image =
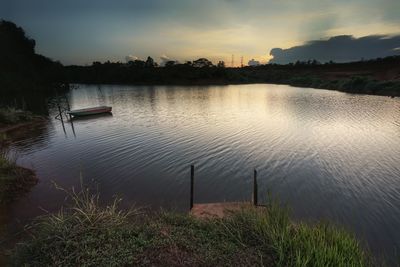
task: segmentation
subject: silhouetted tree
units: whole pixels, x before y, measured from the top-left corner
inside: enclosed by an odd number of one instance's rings
[[[149,56],[148,57],[145,63],[145,67],[155,67],[157,66],[155,62],[154,63],[154,59]]]
[[[27,37],[23,29],[15,24],[9,21],[1,20],[0,23],[0,52],[2,55],[7,54],[15,54],[32,55],[34,54],[35,42],[33,39]]]
[[[311,61],[311,65],[319,65],[322,64],[318,61],[314,59]]]
[[[168,61],[165,63],[165,67],[171,67],[175,65],[176,65],[176,61]]]
[[[204,67],[211,67],[213,66],[212,62],[205,58],[200,58],[194,61],[193,62],[192,66],[195,67],[203,68]]]
[[[220,61],[217,63],[217,67],[221,68],[225,68],[225,62],[224,61]]]
[[[146,62],[141,60],[137,60],[139,59],[136,60],[130,61],[126,64],[130,67],[138,68],[142,68],[145,67]]]
[[[32,39],[26,36],[24,30],[13,23],[8,21],[0,20],[0,91],[15,91],[34,90],[40,87],[42,89],[49,86],[61,78],[62,72],[62,65],[43,56],[35,53],[35,41]]]

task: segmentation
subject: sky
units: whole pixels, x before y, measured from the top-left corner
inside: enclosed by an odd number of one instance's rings
[[[325,40],[337,35],[350,35],[356,38],[371,35],[383,35],[383,39],[400,34],[400,0],[394,0],[249,0],[147,0],[143,1],[129,0],[70,0],[66,1],[54,0],[0,0],[0,18],[12,21],[25,29],[28,35],[36,40],[36,52],[67,64],[90,64],[94,61],[125,61],[127,57],[144,59],[150,56],[159,62],[166,58],[183,61],[205,57],[215,62],[223,59],[229,67],[234,54],[234,65],[239,66],[242,56],[245,65],[251,59],[265,63],[273,58],[272,49],[277,48],[286,49],[307,44],[310,40]]]

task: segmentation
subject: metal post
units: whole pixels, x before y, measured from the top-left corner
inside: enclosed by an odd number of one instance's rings
[[[68,98],[68,97],[65,93],[64,97],[66,101],[68,111],[70,111],[70,106]],[[72,117],[70,113],[69,115],[70,121],[72,121]]]
[[[70,121],[73,134],[76,139],[76,134],[73,121],[71,115],[70,116]]]
[[[67,136],[64,123],[63,120],[62,111],[60,105],[60,101],[59,97],[57,93],[57,91],[55,91],[57,100],[57,102],[56,102],[59,114],[57,117],[56,115],[56,120],[58,116],[59,116],[62,124],[62,126],[65,136]]]
[[[63,121],[62,110],[61,109],[59,99],[57,95],[57,107],[59,112],[59,116],[60,116],[62,123]]]
[[[193,207],[193,203],[194,193],[194,165],[191,165],[191,174],[190,195],[190,211]]]
[[[256,207],[258,204],[258,193],[257,176],[257,171],[258,170],[254,169],[254,173],[253,190],[253,203]]]

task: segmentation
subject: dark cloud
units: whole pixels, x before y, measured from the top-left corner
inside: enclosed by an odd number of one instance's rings
[[[322,62],[326,62],[331,60],[337,62],[343,62],[356,61],[362,59],[370,59],[395,55],[400,55],[400,35],[395,36],[379,35],[373,35],[359,38],[355,38],[350,35],[343,35],[329,38],[328,40],[317,40],[311,41],[301,46],[297,46],[286,49],[276,48],[272,49],[269,54],[274,57],[268,62],[273,63],[284,64],[298,61],[305,61],[315,59]]]

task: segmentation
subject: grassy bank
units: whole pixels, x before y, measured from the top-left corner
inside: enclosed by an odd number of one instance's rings
[[[9,132],[19,129],[23,128],[28,129],[30,126],[40,124],[46,122],[46,118],[42,116],[36,115],[29,111],[25,111],[18,109],[7,107],[0,108],[0,134],[4,135]],[[2,145],[1,137],[0,139],[0,146]],[[12,140],[7,140],[10,142]]]
[[[32,120],[34,117],[32,113],[30,112],[8,107],[2,107],[4,108],[0,108],[0,127],[2,126],[13,125],[19,123],[27,122]]]
[[[318,77],[312,76],[295,76],[284,82],[285,83],[293,86],[335,90],[349,93],[364,94],[376,95],[393,96],[400,96],[400,81],[380,81],[369,78],[358,76],[351,77],[350,79],[336,80],[325,80]]]
[[[247,208],[222,219],[200,220],[188,215],[169,212],[162,212],[155,214],[143,213],[139,210],[122,211],[118,209],[118,201],[114,201],[111,205],[104,207],[99,206],[97,195],[91,195],[88,191],[68,193],[73,201],[73,205],[54,214],[38,218],[29,229],[30,238],[17,246],[11,262],[17,267],[29,263],[30,266],[114,266],[136,265],[143,266],[298,266],[371,266],[370,258],[353,236],[345,231],[325,224],[309,225],[301,223],[295,224],[290,220],[288,210],[275,203],[269,205],[267,209]]]
[[[11,157],[7,148],[5,139],[4,134],[0,133],[0,205],[6,204],[12,201],[30,190],[32,186],[36,184],[38,180],[33,171],[16,165],[16,158]]]

